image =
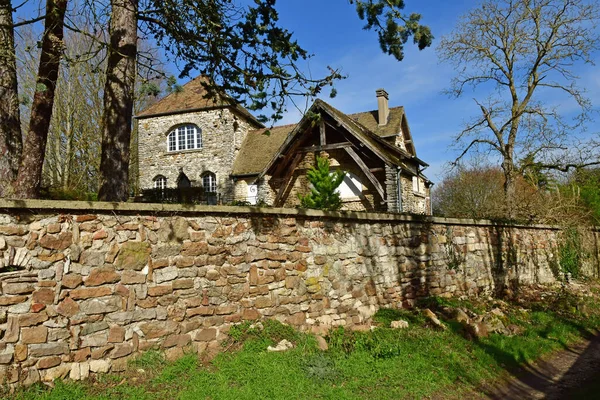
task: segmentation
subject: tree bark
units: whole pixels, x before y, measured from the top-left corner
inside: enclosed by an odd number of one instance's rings
[[[17,78],[12,9],[11,0],[0,0],[0,198],[12,195],[11,185],[17,175],[22,149],[22,135],[20,125],[20,119]]]
[[[129,195],[129,179],[130,141],[131,136],[137,49],[137,16],[138,0],[111,0],[110,43],[106,74],[106,80],[104,94],[104,104],[102,150],[100,169],[100,182],[99,199],[103,201],[126,201]]]
[[[68,0],[47,0],[46,7],[45,29],[43,35],[36,87],[32,107],[29,129],[25,141],[23,153],[15,186],[15,198],[35,198],[39,196],[43,165],[49,129],[51,120],[60,61],[63,50],[63,35],[64,19]]]
[[[503,189],[504,187],[505,203],[506,210],[505,214],[509,219],[513,219],[515,215],[516,182],[516,178],[517,172],[514,164],[512,159],[505,157],[502,163],[502,167],[504,174],[505,179]]]

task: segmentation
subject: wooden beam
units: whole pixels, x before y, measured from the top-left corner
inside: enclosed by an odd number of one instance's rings
[[[322,120],[321,120],[319,129],[320,131],[320,144],[321,146],[325,146],[326,145],[325,122]]]
[[[353,146],[352,143],[348,142],[339,142],[341,143],[337,143],[326,145],[316,146],[316,145],[304,147],[298,149],[299,152],[308,152],[327,151],[329,150],[340,149]]]
[[[373,173],[377,172],[381,172],[385,171],[385,168],[372,168],[368,170],[371,170],[369,171]]]
[[[369,169],[367,166],[357,153],[351,147],[346,147],[345,149],[347,153],[351,156],[374,186],[380,195],[382,200],[385,200],[384,191],[380,183]]]
[[[282,183],[277,194],[274,202],[274,206],[280,206],[280,202],[287,189],[290,180],[294,172],[300,161],[303,157],[303,153],[296,153],[294,158],[291,163],[287,172],[282,181]]]

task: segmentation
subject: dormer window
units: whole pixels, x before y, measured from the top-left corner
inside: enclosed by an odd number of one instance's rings
[[[167,142],[167,147],[169,152],[188,150],[201,149],[202,147],[202,132],[200,128],[193,124],[187,124],[185,125],[181,125],[172,130],[168,135]]]

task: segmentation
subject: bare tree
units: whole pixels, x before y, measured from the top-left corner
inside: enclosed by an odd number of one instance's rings
[[[13,11],[10,0],[0,0],[0,197],[6,197],[11,191],[10,183],[16,178],[22,150],[22,140],[20,122],[15,51],[13,21],[12,15]]]
[[[477,89],[476,97],[484,90],[496,89],[487,97],[474,100],[480,112],[457,137],[457,144],[462,150],[457,161],[473,150],[485,150],[499,155],[504,176],[504,189],[509,215],[514,208],[517,176],[530,164],[519,162],[528,157],[532,162],[541,161],[545,166],[561,169],[597,161],[598,153],[590,154],[597,159],[565,163],[564,157],[557,160],[556,155],[574,147],[576,143],[573,133],[578,131],[590,117],[591,105],[583,90],[577,86],[577,77],[573,69],[577,63],[592,63],[592,53],[599,48],[599,36],[596,27],[599,17],[599,4],[585,0],[486,0],[477,8],[471,11],[460,20],[455,31],[442,39],[438,50],[441,61],[450,63],[456,67],[457,73],[451,84],[450,94],[457,97],[464,95],[468,88]],[[571,118],[561,113],[560,106],[554,106],[545,100],[551,92],[559,92],[577,104],[579,111],[577,117]]]

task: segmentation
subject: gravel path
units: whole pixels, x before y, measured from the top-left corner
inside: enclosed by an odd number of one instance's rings
[[[600,399],[600,335],[596,335],[593,339],[573,345],[555,354],[549,359],[525,366],[522,370],[507,381],[492,387],[488,387],[483,390],[485,398],[497,400],[504,399]]]

